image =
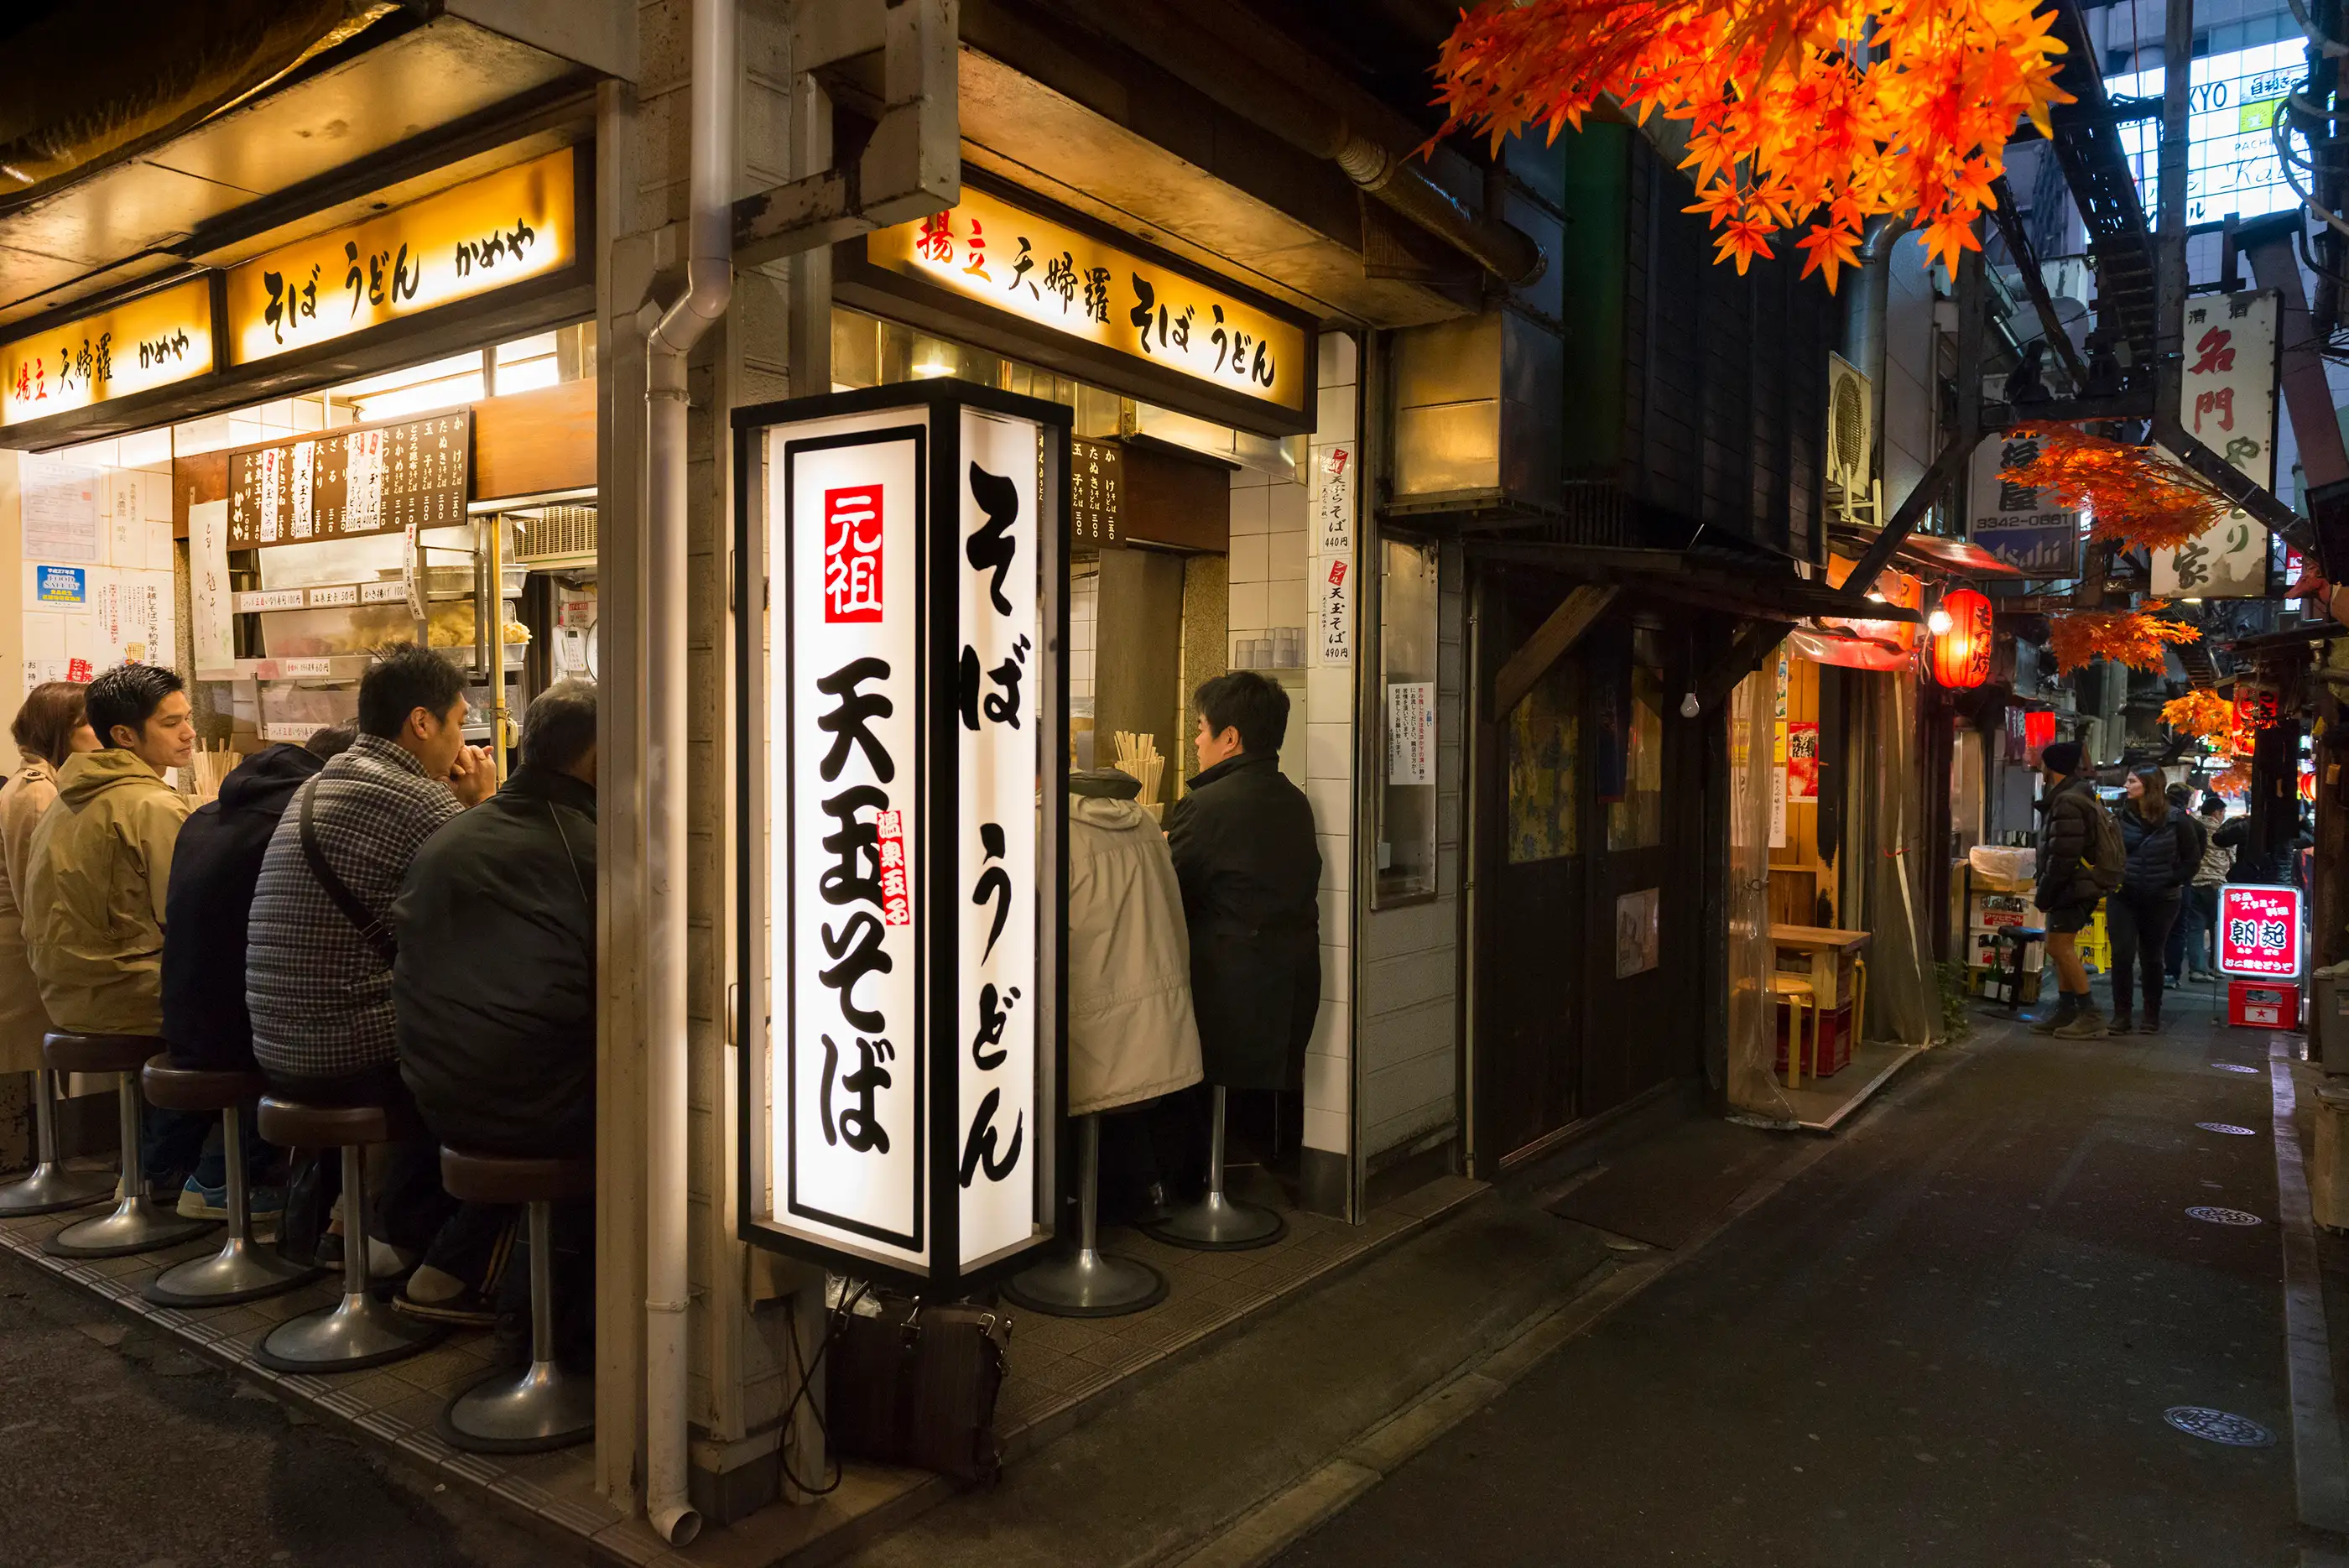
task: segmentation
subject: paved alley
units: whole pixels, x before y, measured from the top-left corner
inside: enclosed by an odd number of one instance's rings
[[[1893,1568],[2294,1564],[2304,1537],[2295,1523],[2266,1033],[2214,1026],[2201,998],[2178,1001],[2168,1033],[2065,1044],[1987,1022],[1961,1048],[1934,1055],[1837,1150],[1280,1557],[1283,1568],[1423,1564]],[[2272,1447],[2228,1448],[2174,1430],[2164,1410],[2191,1404],[2246,1417],[2275,1435]],[[2261,1224],[2217,1224],[2189,1216],[2198,1206],[2241,1210]],[[2204,1130],[2198,1122],[2251,1128],[2250,1137]]]

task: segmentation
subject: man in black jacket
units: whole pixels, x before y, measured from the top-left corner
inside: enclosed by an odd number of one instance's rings
[[[2082,772],[2082,748],[2077,742],[2057,742],[2044,747],[2042,765],[2044,791],[2034,903],[2045,915],[2047,958],[2056,973],[2060,994],[2057,1008],[2033,1023],[2033,1032],[2068,1038],[2102,1038],[2106,1031],[2091,997],[2086,970],[2076,948],[2077,934],[2090,923],[2105,893],[2086,867],[2095,853],[2099,819],[2106,815],[2091,777]]]
[[[1320,860],[1310,804],[1278,767],[1290,702],[1278,686],[1250,670],[1237,670],[1204,682],[1194,696],[1198,723],[1195,741],[1202,767],[1168,818],[1169,846],[1183,893],[1191,949],[1192,986],[1206,1083],[1233,1089],[1283,1089],[1299,1087],[1320,990],[1318,919]]]
[[[254,1072],[253,1029],[244,992],[249,915],[264,857],[276,826],[299,786],[352,742],[357,729],[346,724],[318,730],[305,745],[276,743],[249,756],[224,778],[218,797],[195,809],[182,826],[175,844],[166,898],[166,923],[160,977],[164,1038],[174,1064],[203,1071]],[[225,1218],[225,1175],[215,1131],[180,1203],[181,1212],[198,1217]],[[264,1170],[254,1186],[255,1216],[274,1219],[282,1199]],[[249,1116],[244,1140],[261,1166],[265,1149]],[[198,1127],[211,1127],[213,1118],[191,1118]]]
[[[400,1072],[427,1125],[441,1144],[471,1152],[537,1158],[587,1158],[595,1152],[596,1014],[596,689],[589,680],[564,680],[536,698],[525,714],[518,767],[492,798],[444,825],[418,850],[389,914],[398,942],[392,985]],[[397,1304],[410,1315],[472,1323],[485,1305],[456,1277],[428,1265],[414,1275]],[[555,1219],[555,1266],[572,1274],[591,1225],[586,1205],[558,1205]],[[512,1215],[470,1205],[455,1224],[503,1230]],[[575,1282],[557,1293],[561,1315],[569,1322],[587,1305],[587,1292]],[[479,1288],[483,1296],[527,1274],[500,1269]]]

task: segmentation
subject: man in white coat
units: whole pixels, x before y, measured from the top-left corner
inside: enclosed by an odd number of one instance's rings
[[[1068,1109],[1072,1117],[1136,1107],[1201,1082],[1201,1054],[1190,990],[1190,954],[1181,892],[1164,836],[1155,820],[1135,803],[1139,782],[1112,767],[1071,774],[1068,869]],[[1143,1117],[1124,1117],[1103,1124],[1104,1209],[1130,1208],[1157,1179]]]

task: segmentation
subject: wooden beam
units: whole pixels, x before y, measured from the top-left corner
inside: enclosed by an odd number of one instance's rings
[[[1573,647],[1607,609],[1620,591],[1618,587],[1584,585],[1572,589],[1532,636],[1503,663],[1495,679],[1495,714],[1506,716],[1550,668]]]

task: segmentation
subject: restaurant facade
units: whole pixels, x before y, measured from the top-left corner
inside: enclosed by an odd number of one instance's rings
[[[766,873],[787,724],[767,687],[795,623],[769,494],[787,425],[871,409],[988,410],[1040,431],[1027,506],[1040,527],[1034,684],[989,688],[1037,723],[1036,774],[1121,765],[1163,819],[1197,770],[1188,692],[1229,670],[1257,670],[1290,700],[1281,770],[1310,802],[1319,852],[1319,1007],[1294,1086],[1230,1097],[1232,1185],[1301,1234],[1370,1235],[1399,1199],[1497,1176],[1632,1116],[1736,1112],[1801,1122],[1775,1090],[1773,925],[1879,933],[1865,960],[1886,1002],[1885,911],[1924,892],[1860,868],[1931,842],[1919,733],[1915,667],[1847,692],[1778,647],[1786,627],[1913,650],[1924,599],[1887,573],[1890,621],[1852,620],[1826,519],[1851,482],[1825,448],[1837,306],[1783,264],[1712,268],[1660,127],[1417,157],[1433,35],[1391,17],[1336,40],[1219,0],[1091,13],[994,0],[583,6],[558,29],[521,6],[451,4],[316,41],[266,85],[214,83],[191,130],[123,149],[0,209],[0,551],[5,695],[130,658],[172,662],[194,690],[212,763],[347,718],[369,648],[418,636],[468,669],[476,736],[502,749],[531,695],[569,673],[602,685],[595,1433],[574,1527],[692,1533],[816,1498],[826,1467],[819,1350],[852,1267],[795,1223],[791,910]],[[1081,1172],[1055,1097],[1053,834],[1013,844],[1036,872],[1030,1064],[978,1166],[1011,1174],[1002,1248],[947,1268],[990,1290],[1018,1255],[1067,1241]],[[1773,748],[1836,722],[1843,775],[1889,769],[1837,854]],[[1830,1035],[1930,1036],[1866,1024],[1847,945],[1825,942]],[[1013,1341],[1007,1426],[1073,1410]],[[357,1406],[338,1414],[428,1459],[460,1465],[421,1428]],[[188,170],[293,144],[254,186],[191,185]],[[833,1214],[871,1197],[853,1166],[809,1166]],[[907,1179],[973,1168],[957,1125]],[[99,204],[155,214],[138,237],[94,223]],[[400,122],[357,108],[431,82]],[[101,1138],[105,1116],[68,1105],[68,1137]],[[869,1271],[903,1282],[921,1247]]]

